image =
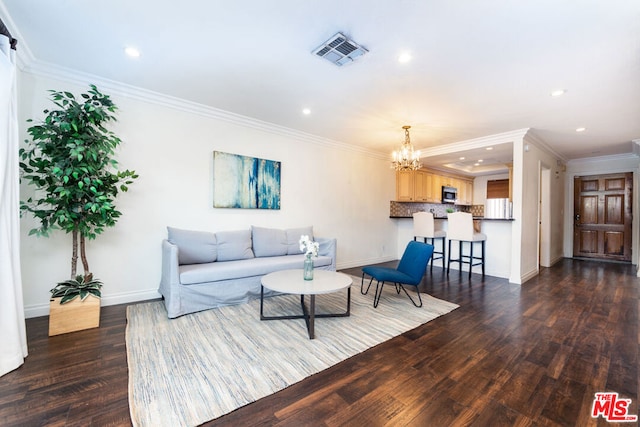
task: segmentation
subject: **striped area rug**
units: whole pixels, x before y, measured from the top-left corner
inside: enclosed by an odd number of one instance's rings
[[[169,320],[162,301],[132,305],[127,308],[126,344],[129,375],[129,403],[133,426],[194,426],[221,416],[254,401],[283,389],[352,356],[455,309],[457,305],[422,294],[424,306],[416,309],[404,294],[397,295],[393,286],[386,286],[378,308],[372,308],[373,288],[364,296],[360,294],[360,278],[353,277],[351,317],[315,319],[315,340],[309,340],[304,319],[259,321],[259,300],[241,305],[209,310]],[[283,295],[265,299],[265,315],[300,314],[299,296]],[[338,293],[318,296],[316,300],[316,312],[344,312],[346,304],[346,290]]]

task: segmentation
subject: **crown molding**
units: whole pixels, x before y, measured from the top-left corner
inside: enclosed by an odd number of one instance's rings
[[[636,161],[640,160],[640,156],[634,152],[635,153],[627,153],[594,157],[581,158],[577,159],[572,159],[567,161],[567,165],[572,165],[592,164],[606,162],[619,161],[617,162],[628,160]]]
[[[279,125],[194,102],[104,78],[99,76],[71,69],[43,61],[35,60],[29,62],[22,68],[23,72],[43,77],[50,78],[78,85],[94,84],[108,91],[112,94],[173,109],[180,111],[253,129],[310,143],[353,152],[384,160],[388,160],[388,153],[383,153],[358,146],[322,137]]]
[[[428,157],[475,149],[500,144],[514,142],[518,140],[522,140],[529,130],[529,128],[521,129],[472,139],[444,145],[423,149],[421,149],[421,157]]]
[[[535,133],[535,130],[529,129],[525,137],[528,143],[532,143],[536,146],[546,151],[551,154],[558,159],[566,163],[567,162],[567,158],[556,151]]]

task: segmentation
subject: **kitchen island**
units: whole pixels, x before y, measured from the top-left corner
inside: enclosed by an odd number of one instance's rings
[[[496,277],[509,278],[511,273],[512,243],[512,224],[516,221],[512,218],[494,218],[474,217],[474,221],[477,231],[484,233],[487,237],[485,245],[485,274]],[[413,239],[413,221],[411,216],[389,216],[397,222],[398,234],[398,253],[403,253],[407,243]],[[447,217],[437,216],[435,220],[435,229],[447,231],[448,227]],[[458,246],[457,242],[452,245],[453,258],[457,258],[458,252]],[[458,263],[451,263],[451,269],[458,269]],[[442,266],[441,259],[435,262],[436,267]],[[474,267],[474,272],[481,273],[480,267]],[[465,244],[464,254],[468,254],[468,244]],[[468,265],[463,265],[463,271],[468,271]],[[448,250],[448,238],[447,240],[447,252]]]

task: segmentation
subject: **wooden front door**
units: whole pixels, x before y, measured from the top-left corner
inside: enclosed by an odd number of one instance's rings
[[[632,173],[620,173],[604,175],[575,177],[574,182],[574,242],[573,256],[578,257],[585,257],[624,261],[631,261],[632,187]]]

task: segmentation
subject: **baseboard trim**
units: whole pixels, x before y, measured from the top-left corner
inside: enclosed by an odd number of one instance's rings
[[[123,293],[114,295],[104,296],[101,299],[101,306],[106,306],[130,303],[156,299],[161,298],[161,296],[156,289],[149,290]],[[42,304],[37,304],[24,307],[25,318],[31,318],[45,316],[49,316],[49,302]]]
[[[392,256],[387,257],[375,258],[360,260],[344,263],[337,263],[336,268],[337,270],[341,270],[350,268],[354,268],[368,265],[393,261],[397,260],[397,258]]]
[[[522,275],[520,279],[520,284],[525,284],[526,282],[534,277],[536,277],[539,273],[538,269],[534,269]]]

